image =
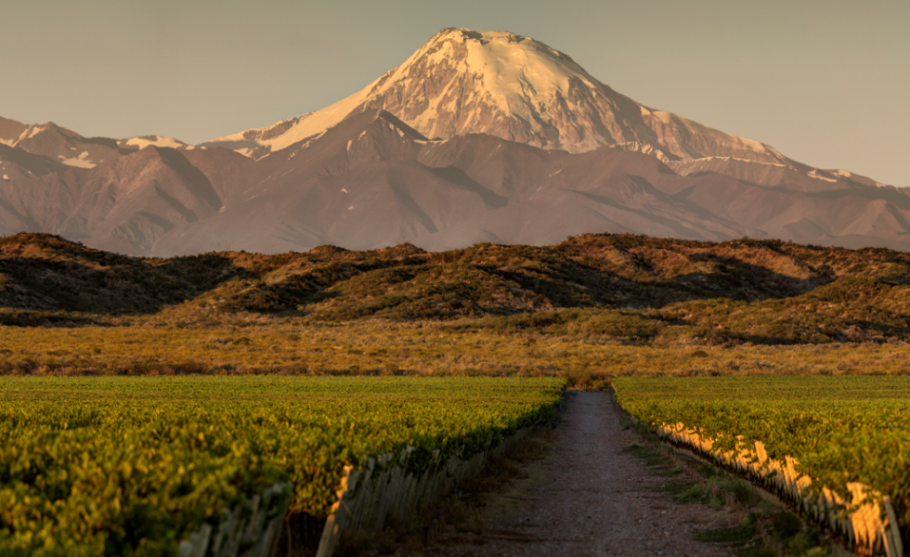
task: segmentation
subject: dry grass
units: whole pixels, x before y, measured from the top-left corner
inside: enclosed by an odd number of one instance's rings
[[[137,318],[126,326],[40,327],[2,327],[0,338],[0,373],[23,375],[67,374],[116,375],[204,373],[211,374],[254,373],[384,375],[553,375],[567,377],[578,387],[602,387],[604,377],[631,375],[674,375],[678,376],[812,374],[835,375],[878,374],[910,374],[910,346],[903,343],[878,343],[803,345],[740,345],[727,348],[680,341],[672,345],[628,344],[610,337],[555,334],[532,328],[515,331],[486,329],[443,322],[414,322],[361,321],[349,323],[311,323],[295,318],[267,318],[249,314],[225,323],[196,323],[184,326]]]

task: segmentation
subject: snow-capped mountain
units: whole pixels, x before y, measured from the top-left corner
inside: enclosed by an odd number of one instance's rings
[[[326,108],[267,126],[212,140],[209,144],[226,146],[254,158],[316,136],[352,114],[375,109],[385,109],[427,137],[447,139],[469,133],[482,133],[546,149],[560,149],[575,153],[611,146],[646,153],[666,162],[715,157],[727,157],[771,163],[788,163],[788,159],[767,145],[714,130],[671,113],[646,107],[619,93],[597,80],[567,55],[533,39],[507,32],[483,32],[450,28],[439,32],[398,67],[390,70],[362,90]]]
[[[87,138],[75,132],[59,126],[51,122],[39,125],[30,125],[0,117],[0,142],[10,147],[18,148],[31,154],[45,156],[53,161],[70,167],[91,168],[102,162],[119,157],[122,153],[116,140],[105,138]]]
[[[120,140],[102,137],[86,137],[52,122],[32,125],[0,117],[0,144],[23,151],[34,156],[45,157],[54,163],[67,167],[92,168],[101,163],[112,160],[150,145],[164,147],[190,149],[194,147],[173,138],[154,135],[139,136]],[[59,169],[52,164],[43,164],[42,169]],[[27,175],[39,175],[45,172],[36,172],[26,169]],[[18,172],[22,170],[9,168],[10,172]],[[4,170],[0,162],[0,171]]]
[[[910,192],[841,170],[822,170],[792,160],[766,145],[720,132],[673,114],[643,106],[598,81],[566,55],[532,39],[510,33],[444,29],[410,57],[359,92],[324,109],[193,147],[173,138],[151,135],[124,139],[88,138],[51,123],[33,126],[0,117],[0,235],[20,231],[51,232],[101,248],[134,254],[167,255],[241,249],[266,252],[304,250],[327,243],[360,250],[408,242],[429,250],[459,248],[477,242],[548,244],[585,232],[630,232],[691,239],[778,238],[804,243],[857,247],[880,246],[910,251]]]

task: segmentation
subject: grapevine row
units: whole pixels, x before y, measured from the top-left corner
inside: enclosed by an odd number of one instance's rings
[[[630,413],[675,440],[710,453],[720,460],[744,471],[751,468],[761,477],[780,475],[783,488],[815,502],[808,506],[841,506],[854,513],[862,511],[870,496],[876,499],[877,516],[869,519],[886,523],[881,496],[888,496],[898,527],[905,533],[910,525],[910,404],[910,378],[899,377],[815,377],[620,378],[614,382],[618,401]],[[885,546],[885,532],[879,532],[879,542],[868,542]],[[891,545],[900,545],[901,535],[897,537]]]
[[[289,510],[326,519],[337,500],[336,491],[347,467],[359,468],[378,455],[398,454],[410,446],[403,470],[418,473],[456,454],[469,458],[549,414],[560,399],[564,381],[551,379],[193,377],[185,378],[75,378],[71,379],[5,378],[0,389],[0,550],[10,555],[88,555],[174,552],[180,540],[206,524],[216,526],[226,510],[278,483],[290,482],[294,487]]]

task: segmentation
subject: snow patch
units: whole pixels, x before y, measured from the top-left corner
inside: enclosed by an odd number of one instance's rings
[[[43,131],[48,127],[46,126],[31,126],[23,131],[15,142],[18,143],[26,139],[33,137]]]
[[[259,145],[268,148],[272,151],[278,151],[311,136],[324,133],[328,129],[339,123],[342,119],[351,113],[366,97],[369,91],[375,84],[377,80],[364,89],[346,98],[318,111],[305,114],[298,117],[296,122],[285,132],[265,140],[259,139],[253,139]],[[237,141],[247,141],[246,137],[267,135],[266,132],[280,125],[286,124],[289,120],[283,120],[266,128],[247,130],[240,133],[213,139],[211,143]]]
[[[672,114],[668,112],[660,110],[655,110],[650,112],[650,113],[660,121],[668,125],[671,122]],[[644,116],[644,110],[643,113]]]
[[[158,147],[175,148],[186,147],[186,144],[173,138],[153,135],[129,138],[125,142],[126,145],[138,147],[140,149],[151,145]]]
[[[85,151],[76,158],[67,158],[63,155],[58,155],[58,158],[62,160],[60,162],[66,165],[75,167],[84,168],[94,168],[96,165],[91,161],[87,159],[88,155],[88,151]]]
[[[672,161],[675,163],[682,163],[688,166],[701,161],[719,160],[728,161],[736,161],[755,164],[791,168],[790,166],[785,164],[760,161],[729,156],[710,156],[696,159],[692,159],[681,161]]]
[[[836,182],[839,180],[832,178],[831,178],[824,176],[818,174],[816,170],[813,170],[807,173],[809,177],[821,180],[828,182]]]

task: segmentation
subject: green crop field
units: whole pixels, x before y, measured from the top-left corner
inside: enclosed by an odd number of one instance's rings
[[[291,511],[324,518],[337,498],[335,493],[346,465],[358,466],[368,458],[414,446],[404,466],[412,470],[432,466],[433,454],[469,456],[549,414],[561,399],[566,380],[521,378],[297,377],[261,376],[231,377],[190,376],[129,378],[0,378],[0,552],[4,555],[95,555],[164,554],[175,551],[178,540],[204,523],[217,521],[219,511],[277,481],[293,481]]]
[[[891,497],[902,529],[910,528],[910,377],[753,376],[749,377],[663,378],[624,377],[614,381],[618,400],[627,411],[649,424],[662,425],[684,424],[709,439],[717,439],[720,447],[733,448],[737,435],[741,435],[740,446],[751,446],[756,440],[764,443],[771,458],[781,459],[788,455],[799,460],[798,470],[812,479],[815,486],[827,486],[847,497],[845,487],[848,482],[861,482]]]

